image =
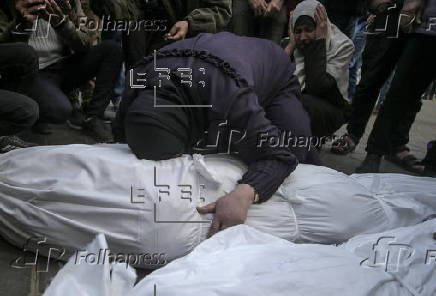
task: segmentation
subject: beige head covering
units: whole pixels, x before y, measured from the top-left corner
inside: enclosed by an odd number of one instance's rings
[[[344,34],[333,24],[328,20],[328,28],[326,40],[326,47],[327,51],[326,55],[327,59],[326,68],[326,72],[336,79],[339,90],[344,98],[344,99],[348,99],[348,93],[349,73],[348,69],[354,50],[354,46],[351,40]],[[290,29],[293,33],[297,19],[301,16],[309,16],[315,20],[315,11],[317,6],[322,4],[315,0],[305,0],[297,5],[290,20]],[[294,53],[296,64],[296,74],[303,90],[305,86],[304,57],[297,48]]]

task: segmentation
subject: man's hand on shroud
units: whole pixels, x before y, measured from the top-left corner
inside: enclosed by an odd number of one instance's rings
[[[198,207],[197,209],[200,214],[215,213],[208,235],[209,238],[216,233],[229,227],[244,223],[247,217],[247,213],[250,206],[254,201],[255,191],[250,185],[244,184],[240,184],[230,193],[220,198],[215,202],[202,207]]]

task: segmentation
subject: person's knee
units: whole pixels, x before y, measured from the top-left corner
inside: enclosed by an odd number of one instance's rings
[[[16,104],[14,111],[9,119],[9,120],[14,128],[14,130],[19,131],[24,130],[31,127],[38,120],[39,114],[39,108],[37,103],[31,99],[23,95],[16,93],[14,96]]]
[[[24,102],[23,111],[23,113],[22,117],[23,121],[27,127],[29,127],[33,126],[38,119],[39,117],[39,107],[37,103],[33,100],[29,98]]]
[[[17,79],[33,74],[37,72],[39,67],[38,56],[33,48],[27,44],[21,43],[14,43],[5,45],[0,49],[2,49],[1,53],[3,56],[8,58],[4,65],[2,65],[2,68],[7,68],[4,70],[5,78]]]
[[[65,102],[52,102],[52,103],[49,107],[45,107],[44,110],[41,110],[42,115],[40,119],[40,120],[48,123],[57,124],[61,124],[66,122],[70,116],[72,112],[73,109],[71,104],[67,101]]]
[[[38,60],[38,56],[34,49],[30,46],[27,44],[22,43],[18,43],[15,45],[14,52],[15,52],[14,56],[18,59],[22,61],[24,63],[32,64],[36,64]]]

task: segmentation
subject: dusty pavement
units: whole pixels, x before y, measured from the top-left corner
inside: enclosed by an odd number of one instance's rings
[[[22,262],[18,258],[23,258],[24,254],[22,250],[9,244],[0,238],[0,296],[34,296],[41,295],[47,285],[62,265],[62,263],[58,262],[49,261],[47,272],[42,272],[47,261],[41,262],[39,267],[34,265],[29,265],[24,268],[18,268]],[[411,138],[410,146],[412,151],[418,158],[422,158],[425,154],[426,150],[426,145],[429,140],[436,139],[436,100],[431,101],[424,101],[421,113],[418,116],[411,133],[410,140]],[[373,115],[365,137],[355,152],[347,156],[340,156],[334,155],[329,152],[329,143],[323,149],[322,156],[323,164],[350,175],[363,159],[365,155],[364,146],[368,132],[374,120]],[[30,139],[36,140],[40,143],[47,145],[78,143],[93,144],[92,140],[65,126],[56,126],[52,135],[43,137],[31,135],[25,135]],[[408,173],[400,168],[384,160],[380,172]],[[339,136],[343,134],[345,127],[336,133]],[[147,271],[139,271],[139,276],[142,277]]]

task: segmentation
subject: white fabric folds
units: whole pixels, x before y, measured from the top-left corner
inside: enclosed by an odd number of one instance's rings
[[[38,147],[13,151],[0,157],[0,235],[13,244],[22,247],[30,239],[37,237],[45,238],[48,246],[56,246],[65,250],[64,261],[81,249],[99,233],[104,234],[112,252],[116,254],[154,254],[163,260],[133,261],[132,265],[153,268],[190,253],[206,236],[212,217],[199,215],[195,207],[211,202],[233,189],[246,168],[240,161],[226,156],[185,156],[175,159],[157,162],[137,159],[125,145],[68,145],[64,146]],[[328,168],[300,164],[268,202],[251,207],[246,224],[258,230],[292,242],[332,244],[341,243],[359,234],[385,231],[396,227],[414,225],[436,213],[436,179],[390,174],[373,174],[348,176]],[[39,246],[39,253],[47,253],[43,246]]]

